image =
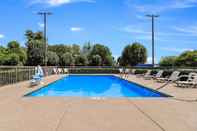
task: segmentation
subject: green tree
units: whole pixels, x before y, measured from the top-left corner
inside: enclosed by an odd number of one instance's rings
[[[12,54],[7,55],[4,62],[4,65],[8,65],[15,66],[19,64],[20,62],[19,56],[15,53],[10,53]]]
[[[101,66],[102,64],[102,59],[100,55],[93,55],[90,60],[91,66]]]
[[[146,62],[147,58],[147,52],[146,48],[141,44],[136,42],[131,45],[127,45],[124,49],[122,53],[122,55],[120,59],[119,58],[120,65],[125,66],[136,66],[138,64],[144,64]]]
[[[59,57],[55,52],[49,51],[47,53],[47,57],[48,61],[47,59],[47,65],[50,66],[57,66],[59,63]]]
[[[88,57],[89,61],[90,60],[89,64],[91,65],[95,65],[96,64],[92,61],[96,59],[94,58],[98,58],[100,59],[101,57],[101,65],[104,66],[111,66],[113,63],[113,59],[112,54],[109,48],[106,46],[99,44],[97,44],[93,46],[91,51]]]
[[[9,49],[16,49],[20,48],[20,44],[16,41],[12,41],[10,42],[9,42],[7,46],[8,46]]]
[[[0,65],[4,65],[6,56],[6,54],[8,54],[6,49],[2,46],[0,46]]]
[[[71,47],[72,53],[73,56],[78,55],[80,55],[80,46],[75,44],[74,43]]]
[[[69,66],[74,65],[75,61],[74,60],[74,56],[73,58],[72,54],[67,52],[67,54],[66,52],[63,56],[62,54],[61,61],[61,65],[64,66]]]
[[[44,46],[44,37],[42,32],[35,32],[35,33],[30,30],[28,30],[25,35],[27,40],[26,44],[27,48],[27,65],[33,66],[38,65],[43,65],[44,63],[44,57],[45,53]]]
[[[16,41],[13,41],[9,42],[7,46],[8,46],[8,52],[10,53],[14,53],[18,55],[19,57],[20,65],[24,65],[26,63],[27,57],[26,51],[22,48],[21,48],[19,43]]]
[[[177,57],[175,56],[169,56],[165,57],[162,57],[159,64],[161,66],[175,66],[176,61]]]
[[[82,54],[78,55],[77,55],[74,57],[75,61],[75,65],[80,66],[84,66],[88,65],[88,60],[86,56]]]
[[[195,51],[187,51],[183,53],[177,58],[175,63],[176,63],[177,66],[181,66],[196,67],[197,65],[197,50],[193,50]]]
[[[59,45],[49,45],[49,49],[48,47],[49,51],[55,52],[60,58],[63,54],[68,53],[72,53],[72,48],[69,46],[61,44],[57,44]]]
[[[43,65],[44,63],[43,59],[44,61],[44,54],[43,50],[42,50],[38,48],[34,48],[29,51],[28,61],[28,65],[30,66]]]

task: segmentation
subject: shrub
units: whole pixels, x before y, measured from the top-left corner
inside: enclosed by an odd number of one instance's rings
[[[141,69],[137,69],[135,72],[135,74],[145,74],[148,70]]]
[[[158,70],[152,70],[151,73],[151,75],[156,75],[158,72]]]

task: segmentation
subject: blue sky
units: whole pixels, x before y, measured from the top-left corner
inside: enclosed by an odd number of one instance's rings
[[[74,44],[74,43],[82,45],[88,41],[105,44],[110,47],[114,56],[116,57],[120,55],[122,50],[126,45],[136,41],[141,43],[147,47],[149,54],[148,61],[151,61],[151,23],[150,19],[145,17],[145,15],[151,13],[158,14],[161,16],[155,21],[156,35],[156,58],[158,62],[162,56],[177,55],[186,50],[192,50],[197,49],[197,18],[196,14],[197,10],[197,0],[3,0],[0,5],[0,44],[4,45],[11,40],[18,40],[23,46],[25,41],[24,32],[28,29],[35,31],[43,30],[43,25],[42,18],[36,15],[36,12],[44,10],[53,12],[53,15],[49,17],[48,28],[49,44]]]

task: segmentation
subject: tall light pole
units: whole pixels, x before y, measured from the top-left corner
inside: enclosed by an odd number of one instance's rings
[[[158,18],[159,16],[160,15],[156,15],[150,14],[152,15],[148,14],[150,15],[145,15],[150,18],[151,18],[152,22],[152,65],[155,66],[155,37],[154,39],[155,35],[154,28],[154,24],[155,18]]]
[[[47,39],[47,16],[52,15],[52,13],[50,12],[38,12],[38,15],[40,15],[44,17],[44,40],[45,46],[45,50],[44,63],[46,67],[47,65],[47,52],[48,48]]]

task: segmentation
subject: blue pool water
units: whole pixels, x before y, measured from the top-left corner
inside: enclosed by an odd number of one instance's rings
[[[114,76],[86,76],[74,75],[70,75],[49,85],[31,93],[26,96],[30,96],[34,97],[51,96],[60,96],[89,97],[166,97],[166,95],[152,90],[130,82],[119,78]]]

